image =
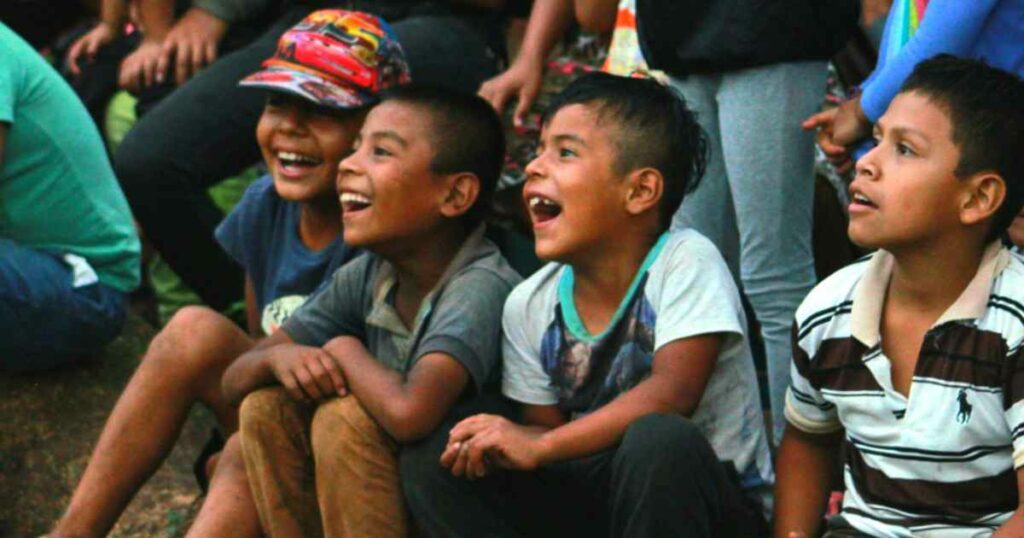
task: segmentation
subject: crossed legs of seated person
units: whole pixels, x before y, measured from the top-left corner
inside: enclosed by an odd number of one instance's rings
[[[54,536],[103,536],[107,534],[138,489],[158,468],[174,445],[193,404],[200,402],[210,408],[225,433],[237,430],[237,408],[226,403],[220,391],[220,380],[225,369],[234,359],[254,345],[253,339],[221,314],[202,307],[189,307],[180,311],[152,341],[139,366],[112,411],[66,512],[53,531]]]
[[[120,333],[126,317],[126,293],[97,281],[76,282],[76,270],[65,257],[0,237],[0,371],[35,372],[69,365],[97,354]]]

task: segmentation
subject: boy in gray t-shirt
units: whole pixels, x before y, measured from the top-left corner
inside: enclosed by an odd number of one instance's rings
[[[594,73],[578,78],[557,97],[546,116],[537,156],[529,165],[523,195],[529,207],[539,258],[553,261],[511,292],[503,316],[503,394],[521,404],[521,422],[481,413],[454,425],[443,447],[432,446],[445,468],[405,484],[408,505],[426,536],[476,536],[755,537],[767,532],[762,499],[774,480],[740,297],[721,256],[708,240],[694,231],[666,232],[671,216],[702,173],[705,138],[681,97],[656,82]]]
[[[394,91],[368,114],[352,155],[341,162],[337,181],[343,213],[345,243],[371,252],[339,270],[328,285],[255,350],[241,357],[224,375],[224,389],[229,400],[240,401],[240,437],[252,494],[265,533],[274,536],[349,536],[404,537],[408,528],[399,485],[399,457],[402,447],[432,433],[455,406],[481,394],[499,365],[501,307],[507,295],[520,279],[488,239],[479,221],[496,183],[505,149],[501,127],[495,112],[479,97],[408,86]]]

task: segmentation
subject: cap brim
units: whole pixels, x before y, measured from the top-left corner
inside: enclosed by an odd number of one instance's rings
[[[305,72],[284,68],[271,67],[250,75],[239,82],[239,86],[273,90],[298,96],[325,107],[340,109],[352,109],[364,107],[376,103],[377,99],[363,92]]]

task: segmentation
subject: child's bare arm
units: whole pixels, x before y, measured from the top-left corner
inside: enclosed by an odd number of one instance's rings
[[[776,464],[775,507],[775,538],[808,538],[817,536],[824,515],[829,493],[833,484],[837,463],[841,433],[819,434],[806,433],[788,424],[782,440]]]
[[[320,348],[295,344],[289,335],[281,329],[257,344],[254,349],[242,355],[226,370],[222,380],[222,389],[227,402],[237,404],[249,393],[261,387],[276,384],[282,385],[294,400],[312,402],[346,394],[345,381],[336,363]]]
[[[582,457],[605,450],[619,441],[629,425],[638,418],[651,413],[674,413],[689,417],[697,406],[716,363],[722,340],[721,335],[709,334],[681,339],[666,345],[655,354],[650,377],[601,408],[586,416],[552,429],[516,425],[504,418],[490,415],[478,415],[460,422],[451,432],[450,449],[457,444],[462,452],[459,458],[444,462],[457,474],[464,472],[470,476],[483,476],[488,471],[485,455],[502,467],[527,470],[549,463]]]
[[[338,362],[350,391],[357,397],[370,415],[393,437],[400,442],[408,442],[425,436],[439,425],[451,406],[462,393],[470,379],[468,371],[450,355],[443,353],[430,353],[418,359],[406,376],[384,365],[375,359],[358,339],[350,336],[334,338],[323,349]]]
[[[1024,536],[1024,468],[1019,468],[1016,472],[1017,475],[1019,504],[1010,519],[1005,523],[993,534],[993,538],[1012,538]]]
[[[246,278],[245,292],[246,316],[247,328],[250,335],[256,338],[263,336],[260,320],[260,313],[257,308],[254,285],[249,275],[247,273]]]

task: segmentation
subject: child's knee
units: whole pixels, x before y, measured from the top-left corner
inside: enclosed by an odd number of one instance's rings
[[[381,427],[367,412],[355,396],[347,396],[326,401],[319,406],[313,416],[311,430],[311,438],[314,454],[332,454],[352,452],[355,447],[377,445],[385,449],[392,443]]]
[[[231,322],[219,313],[207,307],[199,306],[186,306],[177,312],[163,329],[153,340],[143,358],[143,363],[161,368],[164,375],[172,375],[179,373],[205,372],[215,364],[222,361],[223,351],[236,347],[230,345],[230,336],[239,331]]]
[[[697,454],[714,454],[706,438],[692,422],[678,415],[666,414],[650,414],[641,417],[628,426],[618,450],[618,456],[634,462],[645,462],[652,464],[668,461],[675,462],[697,460],[693,456]]]
[[[279,426],[283,422],[282,417],[291,414],[290,411],[298,404],[291,399],[283,387],[276,386],[261,389],[253,392],[246,396],[239,409],[239,430],[242,436],[242,443],[247,443],[247,439],[258,438],[266,428]]]

